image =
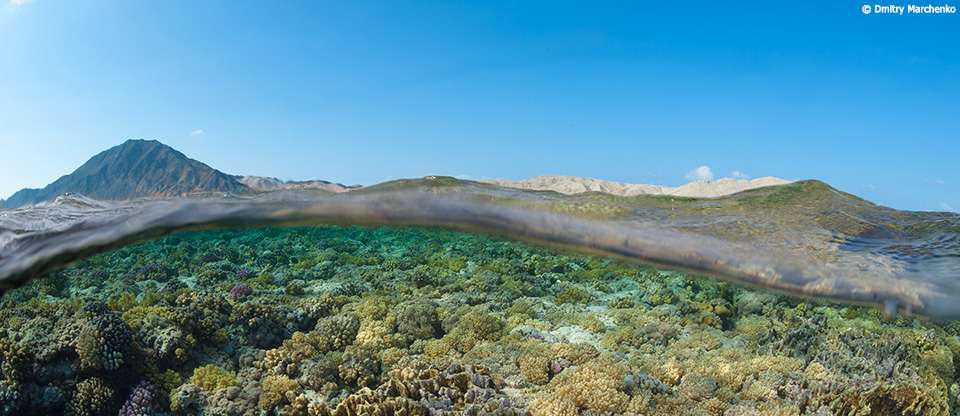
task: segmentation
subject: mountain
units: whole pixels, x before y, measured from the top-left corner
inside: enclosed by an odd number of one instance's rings
[[[481,182],[507,187],[531,190],[547,190],[565,194],[575,194],[593,192],[598,192],[621,196],[656,195],[664,195],[703,198],[713,198],[732,194],[746,190],[770,186],[787,184],[792,182],[787,180],[771,177],[767,177],[749,180],[725,178],[714,181],[699,181],[676,187],[671,187],[654,185],[630,184],[588,178],[559,175],[542,175],[537,177],[516,181],[500,179],[494,180],[481,180]]]
[[[336,193],[352,191],[364,187],[357,185],[350,186],[319,180],[283,182],[275,178],[258,176],[232,176],[219,171],[155,140],[129,140],[124,143],[97,154],[73,172],[40,189],[22,189],[6,200],[0,200],[0,209],[9,209],[49,201],[65,193],[77,193],[100,200],[121,200],[142,197],[165,197],[204,193],[217,193],[242,191],[265,192],[294,189],[314,189]],[[556,175],[543,175],[521,181],[499,180],[483,180],[479,182],[508,187],[531,190],[548,190],[566,194],[597,192],[618,196],[665,195],[688,197],[713,198],[762,187],[787,184],[791,181],[769,177],[751,180],[725,179],[695,182],[674,188],[664,186],[627,184],[596,179]],[[388,183],[375,186],[394,186]]]
[[[252,190],[260,192],[265,192],[279,190],[302,189],[318,189],[329,192],[338,193],[350,191],[363,188],[359,185],[345,186],[345,185],[322,180],[296,181],[283,182],[275,178],[259,176],[244,176],[236,179],[241,183],[247,186]]]
[[[186,156],[180,152],[155,140],[129,140],[124,143],[97,154],[72,173],[61,178],[41,189],[22,189],[6,200],[0,201],[0,208],[12,208],[51,200],[64,193],[72,192],[103,200],[118,200],[150,196],[170,196],[214,192],[226,192],[246,190],[247,186],[228,175]]]

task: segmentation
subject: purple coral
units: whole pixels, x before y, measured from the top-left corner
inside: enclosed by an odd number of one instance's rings
[[[149,264],[151,265],[146,265],[139,268],[137,274],[140,275],[144,275],[154,273],[158,271],[159,271],[159,267],[155,264]]]
[[[158,398],[154,386],[146,380],[142,380],[133,390],[131,394],[119,411],[118,416],[153,416],[157,414],[161,407],[158,403]]]
[[[545,342],[549,344],[554,344],[554,342],[552,339],[548,339],[548,338],[541,334],[535,333],[536,334],[531,334],[526,336],[526,338],[531,338],[539,340]]]
[[[549,364],[549,368],[552,375],[556,375],[562,372],[566,368],[571,367],[571,362],[567,360],[562,358],[552,360]]]
[[[201,266],[207,263],[210,263],[219,261],[222,259],[218,256],[214,255],[208,255],[210,254],[202,256],[198,259],[198,265]]]
[[[238,285],[231,288],[229,292],[229,296],[232,300],[236,300],[241,297],[252,293],[252,289],[249,285],[243,284],[245,285]]]
[[[125,274],[118,276],[118,280],[122,280],[121,281],[125,280],[129,280],[135,278],[135,275],[133,274]]]
[[[241,279],[241,280],[246,279],[250,277],[252,273],[249,270],[245,269],[237,269],[235,273],[236,278]]]

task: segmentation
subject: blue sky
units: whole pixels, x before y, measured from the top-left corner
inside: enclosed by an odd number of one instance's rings
[[[24,187],[40,187],[73,170],[91,156],[129,138],[155,138],[226,173],[371,184],[398,178],[440,174],[463,177],[520,179],[543,174],[563,174],[626,182],[677,186],[699,177],[774,176],[789,179],[817,179],[880,204],[908,210],[960,210],[960,13],[937,15],[863,14],[863,1],[785,2],[581,2],[261,2],[1,0],[0,15],[0,198]]]

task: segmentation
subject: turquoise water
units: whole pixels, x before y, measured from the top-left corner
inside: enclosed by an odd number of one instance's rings
[[[336,197],[295,193],[110,203],[72,196],[50,205],[0,213],[0,278],[9,288],[0,301],[0,414],[504,414],[788,415],[953,414],[959,389],[954,361],[960,352],[960,327],[952,320],[926,320],[906,311],[950,319],[955,316],[958,217],[947,214],[912,214],[878,208],[813,184],[747,193],[721,200],[620,199],[599,195],[573,197],[498,190],[442,181],[399,185],[392,189]]]

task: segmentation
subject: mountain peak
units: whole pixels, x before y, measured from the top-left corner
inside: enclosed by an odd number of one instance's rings
[[[64,193],[73,192],[99,199],[114,200],[153,196],[176,196],[199,193],[239,191],[247,188],[232,177],[186,156],[182,153],[156,140],[132,139],[95,155],[72,173],[62,177],[42,189],[22,189],[6,200],[0,202],[0,208],[14,208],[24,205],[48,201]]]

